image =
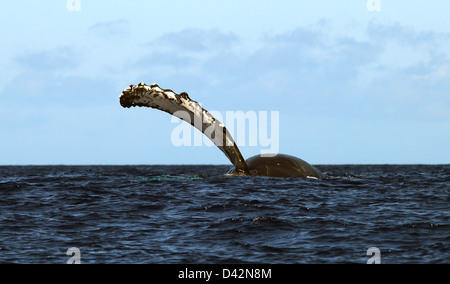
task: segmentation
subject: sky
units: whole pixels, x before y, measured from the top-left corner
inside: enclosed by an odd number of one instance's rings
[[[145,108],[123,109],[119,103],[119,94],[131,84],[154,83],[179,93],[186,92],[206,109],[224,113],[228,111],[279,112],[279,152],[299,157],[313,164],[450,164],[450,30],[450,1],[386,0],[340,0],[302,1],[294,0],[162,1],[50,0],[32,1],[18,0],[2,2],[0,12],[0,165],[39,165],[62,164],[72,165],[105,164],[230,164],[219,148],[207,146],[176,146],[170,138],[177,125],[166,112]],[[242,145],[240,149],[245,158],[261,153],[262,145]]]

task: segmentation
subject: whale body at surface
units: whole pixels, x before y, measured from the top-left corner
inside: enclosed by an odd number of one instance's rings
[[[325,177],[321,172],[311,165],[305,161],[301,159],[294,156],[282,154],[278,154],[274,156],[269,156],[257,155],[249,158],[245,161],[249,172],[248,174],[254,176],[286,177],[299,177],[316,178],[320,179]],[[230,172],[234,172],[233,168]]]
[[[293,156],[281,154],[268,156],[258,155],[245,160],[235,142],[223,123],[216,119],[206,110],[201,107],[199,103],[191,99],[187,93],[177,94],[169,89],[162,89],[157,84],[147,85],[144,82],[137,85],[131,85],[123,91],[120,97],[120,104],[124,107],[128,108],[137,106],[155,108],[163,111],[180,118],[198,129],[212,141],[227,157],[234,166],[234,169],[230,173],[238,175],[285,177],[322,178],[325,176],[314,167],[301,159]],[[194,121],[201,121],[201,124],[194,123]]]

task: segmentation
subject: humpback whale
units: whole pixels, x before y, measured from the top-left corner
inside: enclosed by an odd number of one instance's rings
[[[229,172],[229,174],[255,176],[316,178],[320,179],[325,176],[313,166],[301,159],[290,155],[281,154],[267,155],[256,155],[245,160],[235,142],[223,123],[215,118],[197,102],[191,99],[186,92],[178,94],[171,90],[161,88],[156,84],[148,85],[144,83],[140,83],[137,85],[131,85],[123,91],[120,97],[120,103],[123,108],[138,107],[148,107],[161,110],[179,118],[189,123],[199,130],[211,140],[227,157],[234,166]]]

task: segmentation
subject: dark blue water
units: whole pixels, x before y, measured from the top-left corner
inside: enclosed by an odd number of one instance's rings
[[[450,165],[427,166],[423,165],[362,165],[340,166],[316,166],[331,177],[324,180],[254,177],[223,177],[229,166],[42,166],[0,167],[0,263],[66,263],[70,256],[65,255],[69,247],[79,248],[81,263],[365,263],[371,257],[365,254],[371,246],[379,249],[381,263],[450,263]]]

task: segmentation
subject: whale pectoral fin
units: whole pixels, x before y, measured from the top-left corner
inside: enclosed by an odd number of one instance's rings
[[[248,169],[246,163],[235,142],[223,123],[216,119],[207,111],[201,107],[199,103],[191,99],[185,91],[178,95],[173,91],[169,89],[162,89],[157,84],[147,85],[144,82],[137,85],[132,85],[123,91],[120,97],[120,104],[126,108],[137,106],[155,108],[163,111],[180,118],[189,123],[199,130],[211,140],[227,157],[235,167],[237,173],[248,174]]]

